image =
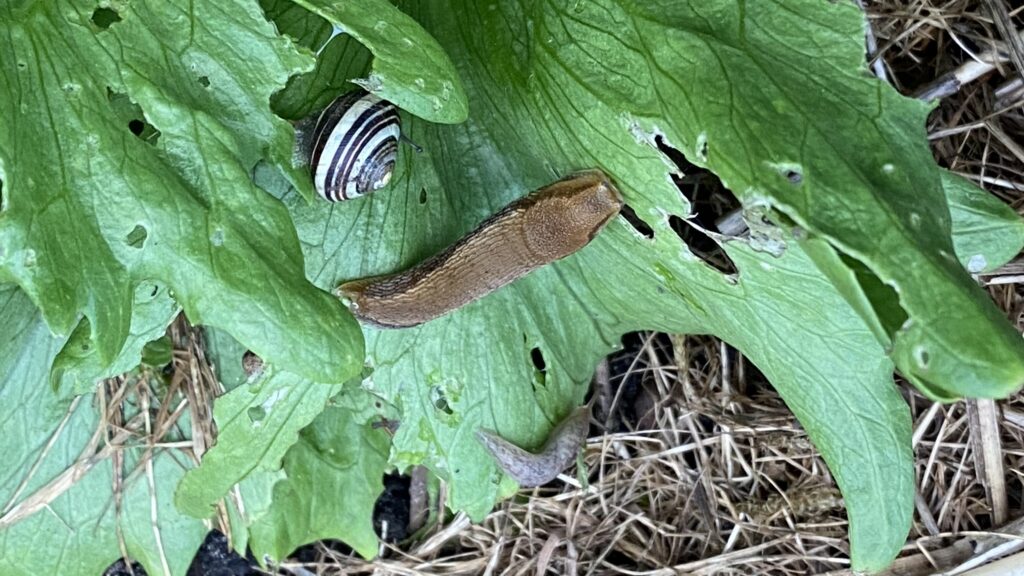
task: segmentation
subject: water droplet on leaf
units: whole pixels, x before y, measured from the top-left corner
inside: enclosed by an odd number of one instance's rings
[[[967,264],[967,269],[969,273],[976,274],[984,271],[987,266],[987,260],[984,255],[977,254],[970,257]]]

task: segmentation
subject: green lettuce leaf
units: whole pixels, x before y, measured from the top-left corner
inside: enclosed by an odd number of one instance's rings
[[[952,237],[958,259],[968,272],[973,274],[993,271],[1013,259],[1024,245],[1024,222],[1011,207],[1003,203],[990,193],[980,189],[964,178],[950,172],[942,172],[942,182],[949,206],[952,224]]]
[[[845,494],[854,569],[877,570],[888,564],[905,539],[914,504],[909,412],[891,381],[894,364],[932,397],[997,396],[1016,388],[1023,374],[1019,339],[955,260],[975,273],[1013,256],[1024,241],[1020,220],[976,189],[936,168],[922,134],[925,106],[901,98],[863,70],[862,17],[852,6],[805,0],[746,3],[601,0],[571,5],[429,1],[403,4],[413,21],[386,2],[298,1],[311,12],[273,0],[261,2],[284,37],[274,33],[254,2],[90,4],[61,0],[0,6],[0,35],[13,52],[0,61],[0,279],[20,285],[0,291],[0,369],[0,394],[10,413],[0,425],[15,468],[0,484],[6,514],[73,463],[97,425],[94,407],[69,395],[134,360],[181,306],[192,321],[222,328],[228,333],[268,362],[264,377],[237,386],[217,404],[219,441],[193,473],[159,453],[153,492],[143,477],[129,486],[121,518],[96,494],[111,494],[112,466],[105,459],[42,512],[0,529],[5,570],[93,574],[116,555],[118,525],[128,548],[153,573],[182,573],[203,531],[201,518],[225,495],[234,542],[276,559],[312,537],[343,537],[365,555],[374,551],[367,515],[384,467],[424,464],[449,483],[449,505],[480,519],[512,486],[472,437],[478,427],[492,428],[516,443],[535,447],[581,399],[596,363],[629,330],[715,334],[738,348],[773,382],[817,445]],[[406,331],[365,330],[367,349],[352,318],[326,293],[341,281],[407,268],[443,248],[510,201],[572,171],[595,166],[611,175],[649,235],[620,218],[584,250],[440,320]],[[293,128],[269,111],[271,96],[280,118],[304,118],[365,74],[362,84],[411,111],[404,128],[426,151],[402,150],[391,188],[336,206],[316,201],[292,151]],[[725,275],[695,256],[675,230],[688,225],[691,208],[668,177],[675,169],[656,146],[659,140],[722,177],[751,214],[768,213],[754,228],[774,243],[717,237],[739,272]],[[371,396],[397,408],[399,428],[385,464],[386,439],[372,424]],[[27,552],[40,537],[65,538],[66,558]],[[360,370],[364,359],[373,373],[321,414],[328,398]],[[69,413],[55,453],[44,447]],[[349,511],[344,522],[312,513]],[[310,479],[331,473],[329,488]],[[330,39],[334,25],[352,34]],[[237,362],[224,375],[238,381]]]
[[[357,325],[339,303],[304,280],[301,254],[287,214],[280,203],[251,184],[251,168],[266,158],[307,196],[312,195],[309,177],[292,163],[293,130],[269,110],[269,97],[292,74],[309,69],[313,59],[298,52],[291,41],[276,35],[253,1],[134,3],[119,7],[118,20],[102,28],[93,20],[95,4],[60,1],[0,6],[0,37],[12,52],[0,62],[0,161],[4,182],[4,210],[0,215],[0,280],[16,281],[37,304],[55,333],[70,334],[84,313],[100,366],[108,369],[131,332],[135,286],[150,279],[166,286],[193,323],[220,326],[261,356],[316,381],[341,382],[358,372],[363,352]],[[132,135],[133,124],[124,122],[125,97],[136,103],[144,114],[143,140]]]
[[[50,366],[66,339],[53,336],[33,303],[22,291],[11,286],[0,286],[0,451],[6,464],[0,478],[0,574],[13,576],[45,574],[98,575],[121,555],[120,537],[126,553],[141,563],[150,574],[184,575],[207,530],[202,522],[179,513],[174,506],[171,493],[183,475],[186,461],[162,450],[151,453],[152,475],[142,465],[146,444],[122,448],[122,498],[117,504],[113,496],[115,471],[109,454],[103,456],[104,439],[96,435],[100,416],[93,396],[74,397],[67,386],[55,392],[48,384]],[[181,440],[172,436],[165,440]]]
[[[237,483],[258,467],[263,470],[272,471],[278,469],[285,453],[298,439],[298,432],[323,411],[328,399],[340,390],[340,386],[314,383],[266,365],[263,371],[250,385],[238,387],[217,399],[214,410],[214,417],[218,427],[217,444],[205,453],[200,467],[187,473],[176,492],[175,501],[180,510],[199,519],[213,515],[215,504]]]
[[[101,358],[91,339],[89,322],[84,319],[73,332],[67,343],[54,361],[50,375],[51,383],[55,388],[70,386],[75,394],[85,394],[91,392],[96,382],[131,370],[138,365],[147,344],[162,337],[171,322],[180,311],[180,306],[170,297],[166,288],[152,282],[144,281],[135,288],[132,322],[129,335],[122,349],[113,362],[105,363]]]
[[[467,117],[468,109],[466,96],[449,59],[441,47],[417,22],[385,0],[361,0],[357,2],[330,0],[295,0],[295,3],[324,18],[370,50],[373,54],[372,69],[368,77],[355,80],[365,89],[428,121],[444,123],[460,123]]]
[[[383,428],[373,426],[379,421],[378,410],[374,407],[371,396],[358,388],[340,394],[322,414],[300,433],[299,442],[290,449],[284,458],[284,470],[288,477],[274,485],[272,513],[265,515],[252,528],[252,550],[258,558],[279,562],[299,546],[323,539],[339,539],[345,542],[366,558],[371,558],[377,554],[378,544],[372,521],[375,502],[383,490],[383,476],[386,470],[390,439]]]

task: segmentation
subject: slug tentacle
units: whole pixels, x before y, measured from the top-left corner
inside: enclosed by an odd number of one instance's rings
[[[512,203],[482,223],[473,231],[437,255],[410,269],[396,274],[352,281],[341,285],[336,292],[348,300],[354,315],[362,321],[379,327],[397,328],[414,326],[444,315],[484,296],[540,267],[570,255],[587,245],[608,222],[618,214],[622,204],[621,195],[601,170],[591,170],[576,174],[542,188]]]
[[[532,487],[546,484],[555,478],[572,463],[586,439],[589,426],[590,403],[576,409],[552,431],[541,450],[536,453],[529,452],[509,442],[490,430],[480,429],[476,431],[476,437],[492,456],[503,472],[518,482],[521,487]]]

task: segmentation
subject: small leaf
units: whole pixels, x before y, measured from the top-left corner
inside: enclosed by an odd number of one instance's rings
[[[968,272],[974,274],[993,271],[1011,260],[1024,248],[1024,220],[1011,208],[989,193],[979,188],[964,178],[945,170],[942,174],[942,182],[951,213],[953,240],[958,259]]]
[[[296,3],[321,16],[367,47],[375,55],[369,77],[357,81],[367,90],[407,111],[428,121],[449,124],[462,122],[468,115],[467,99],[454,67],[442,48],[421,26],[386,0],[362,0],[355,2],[340,0],[295,0]]]
[[[275,484],[272,511],[252,527],[252,549],[257,558],[267,558],[275,562],[282,560],[295,549],[302,545],[324,539],[342,540],[367,559],[377,554],[378,542],[372,523],[374,505],[383,488],[382,478],[386,469],[390,439],[384,430],[371,426],[378,417],[368,394],[358,388],[341,395],[300,434],[299,442],[290,448],[283,464],[288,478]]]
[[[186,474],[175,494],[175,503],[182,512],[197,518],[207,518],[214,512],[213,505],[229,491],[231,487],[257,468],[272,471],[280,467],[281,458],[298,439],[298,431],[308,424],[322,411],[328,399],[340,390],[340,385],[317,384],[268,366],[260,377],[250,384],[236,388],[218,399],[213,413],[218,427],[217,444],[204,454],[200,467]]]
[[[142,352],[142,364],[155,368],[160,368],[172,362],[173,358],[173,344],[168,336],[165,335],[146,344]]]
[[[276,24],[280,32],[295,37],[303,46],[318,51],[315,70],[291,78],[284,90],[274,94],[271,100],[273,111],[285,119],[298,120],[320,112],[336,97],[358,87],[349,80],[366,78],[371,68],[373,54],[353,37],[346,34],[332,35],[332,26],[323,18],[306,10],[291,0],[261,0],[268,18]]]

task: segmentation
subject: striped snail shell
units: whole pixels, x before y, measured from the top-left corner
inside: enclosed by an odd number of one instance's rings
[[[321,113],[313,129],[310,165],[316,190],[323,197],[332,202],[355,198],[385,187],[390,180],[395,166],[400,132],[400,119],[395,105],[363,90],[356,90],[339,96]]]

